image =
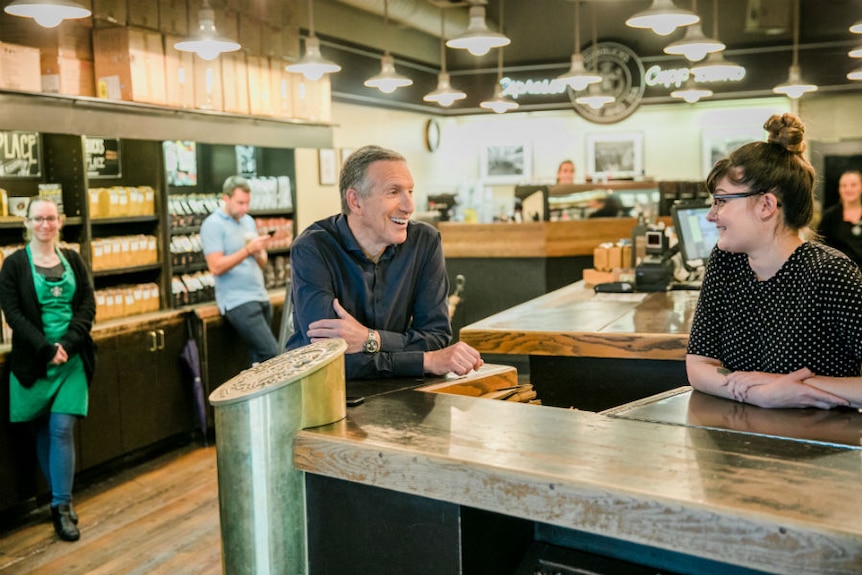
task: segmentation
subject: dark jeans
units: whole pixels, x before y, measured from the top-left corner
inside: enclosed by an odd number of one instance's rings
[[[225,312],[225,317],[247,343],[249,354],[249,364],[253,365],[267,360],[279,354],[278,344],[271,328],[273,313],[272,308],[269,302],[254,301],[243,304]]]

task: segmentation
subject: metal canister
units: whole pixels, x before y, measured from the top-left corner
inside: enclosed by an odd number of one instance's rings
[[[348,346],[342,339],[329,339],[287,352],[241,373],[213,391],[209,398],[215,412],[215,419],[223,572],[230,575],[306,574],[307,570],[306,526],[304,474],[293,467],[293,437],[301,429],[339,421],[346,416],[346,395],[344,375],[344,353]]]

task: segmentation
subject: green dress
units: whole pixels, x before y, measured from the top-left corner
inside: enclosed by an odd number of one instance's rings
[[[46,377],[38,380],[29,388],[23,387],[12,372],[10,378],[10,422],[28,421],[49,412],[86,416],[88,409],[88,386],[81,354],[73,354],[66,363],[59,365],[48,365]],[[27,252],[31,266],[36,294],[42,310],[43,332],[50,343],[58,343],[65,334],[73,315],[72,302],[76,286],[75,275],[69,263],[61,253],[57,252],[64,269],[62,276],[56,280],[50,280],[37,271],[28,245]]]

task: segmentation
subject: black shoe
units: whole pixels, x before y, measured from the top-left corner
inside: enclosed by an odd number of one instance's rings
[[[80,533],[70,515],[70,504],[62,504],[55,507],[51,506],[52,520],[55,531],[60,539],[66,541],[77,541],[80,537]]]
[[[78,516],[72,504],[70,502],[69,507],[69,516],[73,523],[76,525],[78,524]]]

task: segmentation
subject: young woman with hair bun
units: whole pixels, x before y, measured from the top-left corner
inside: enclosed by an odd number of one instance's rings
[[[862,407],[862,274],[857,266],[842,253],[815,241],[805,241],[814,212],[814,170],[803,154],[806,148],[804,123],[793,114],[776,114],[764,124],[769,140],[747,143],[716,163],[706,181],[714,202],[707,218],[718,227],[719,239],[708,264],[691,331],[686,362],[689,381],[699,391],[764,407],[815,407],[827,409],[840,406]]]

